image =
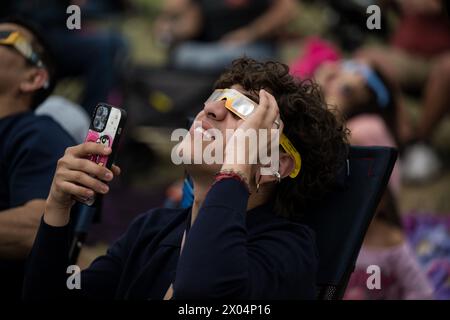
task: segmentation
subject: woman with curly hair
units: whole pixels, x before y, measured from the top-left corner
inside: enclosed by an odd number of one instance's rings
[[[180,144],[194,143],[195,133],[208,138],[203,148],[214,148],[219,144],[218,134],[224,134],[226,130],[264,130],[279,138],[278,165],[271,174],[262,173],[262,165],[257,153],[260,149],[248,147],[246,162],[230,161],[211,164],[184,164],[194,183],[194,199],[192,207],[185,209],[154,209],[138,217],[123,236],[113,244],[105,255],[95,260],[89,268],[81,272],[80,290],[66,289],[69,222],[73,196],[84,198],[93,196],[94,192],[105,194],[109,191],[106,182],[121,171],[115,166],[111,171],[85,160],[86,154],[109,154],[111,150],[95,143],[87,143],[70,148],[59,162],[39,231],[30,256],[24,288],[24,298],[55,298],[75,296],[96,299],[208,299],[223,298],[252,299],[315,299],[315,279],[318,259],[313,231],[297,221],[300,216],[309,214],[304,209],[309,202],[320,200],[334,182],[336,174],[347,156],[346,130],[328,109],[317,86],[309,81],[299,81],[292,77],[287,66],[276,62],[261,63],[251,59],[243,58],[238,60],[218,79],[213,93],[197,116],[193,126]],[[221,147],[227,155],[246,145],[232,144],[228,141]],[[195,157],[183,153],[184,158]],[[255,164],[249,159],[258,159]]]

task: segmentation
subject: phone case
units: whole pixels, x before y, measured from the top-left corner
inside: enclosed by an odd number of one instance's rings
[[[86,137],[85,142],[92,142],[99,143],[112,148],[112,152],[109,156],[91,155],[88,159],[102,166],[106,166],[109,170],[115,160],[117,148],[126,122],[127,115],[125,110],[103,103],[99,103],[94,110],[91,121],[90,127]],[[103,130],[99,131],[94,127],[94,120],[98,107],[106,107],[108,110],[108,118],[104,127]],[[94,205],[98,196],[93,196],[95,197],[86,200],[82,199],[78,199],[76,200],[90,206]]]

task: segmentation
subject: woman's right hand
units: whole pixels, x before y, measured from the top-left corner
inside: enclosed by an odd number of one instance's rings
[[[93,197],[96,193],[105,194],[110,190],[106,183],[112,180],[115,175],[119,175],[120,171],[119,167],[112,165],[112,171],[87,159],[91,155],[102,155],[107,156],[111,154],[111,148],[92,142],[87,142],[76,146],[67,148],[63,157],[58,162],[48,198],[47,197],[44,219],[47,224],[55,226],[61,226],[65,225],[69,222],[70,214],[70,210],[77,198],[82,199],[88,199]]]

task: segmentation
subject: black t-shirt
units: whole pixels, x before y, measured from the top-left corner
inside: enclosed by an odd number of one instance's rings
[[[48,116],[38,116],[31,112],[25,112],[0,119],[0,212],[9,209],[20,206],[33,199],[46,199],[49,191],[58,159],[62,156],[66,148],[75,144],[69,134],[58,124]],[[0,258],[0,296],[15,297],[20,294],[23,275],[23,261],[5,261]]]
[[[249,24],[267,11],[274,0],[199,0],[193,0],[199,5],[201,12],[203,21],[201,34],[197,40],[207,42],[216,41],[229,32],[236,30]]]

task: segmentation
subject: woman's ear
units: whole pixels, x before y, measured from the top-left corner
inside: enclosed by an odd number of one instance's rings
[[[47,86],[49,82],[49,76],[47,70],[40,68],[33,67],[27,70],[23,80],[20,85],[20,90],[25,93],[31,93]]]
[[[294,165],[295,165],[294,161],[292,157],[286,153],[282,152],[280,152],[279,167],[279,173],[281,178],[284,178],[290,175],[290,174],[294,169]],[[257,170],[255,178],[256,183],[258,183],[261,185],[272,182],[278,182],[278,179],[275,174],[273,175],[261,175],[260,170]]]
[[[285,178],[285,177],[289,176],[294,169],[295,168],[295,164],[294,160],[291,156],[286,153],[282,152],[280,152],[279,169],[279,171],[281,178]]]

